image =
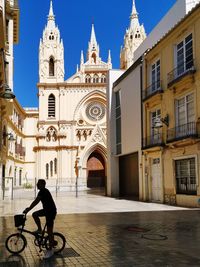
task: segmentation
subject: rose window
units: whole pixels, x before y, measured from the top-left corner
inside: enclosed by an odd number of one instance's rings
[[[88,104],[86,108],[86,114],[89,119],[94,121],[101,120],[105,115],[105,106],[101,103],[97,102],[93,102],[89,104]]]

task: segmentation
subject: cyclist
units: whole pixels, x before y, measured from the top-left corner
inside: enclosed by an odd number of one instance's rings
[[[39,179],[37,183],[37,187],[39,191],[37,196],[30,206],[25,209],[24,212],[25,214],[29,212],[32,209],[41,201],[44,208],[34,212],[33,212],[32,216],[38,228],[35,232],[36,233],[41,233],[42,231],[40,219],[39,217],[46,217],[47,231],[49,238],[49,248],[50,249],[45,252],[44,259],[46,259],[52,257],[54,253],[53,248],[54,241],[53,236],[53,232],[54,222],[57,212],[56,206],[51,194],[47,188],[45,187],[47,182],[43,179]]]

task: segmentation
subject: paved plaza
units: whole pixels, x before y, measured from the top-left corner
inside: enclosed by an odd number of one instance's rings
[[[18,198],[13,200],[6,199],[1,202],[0,208],[1,212],[0,223],[0,267],[41,267],[46,266],[50,267],[79,266],[117,266],[121,267],[146,266],[170,267],[200,266],[200,211],[197,209],[187,209],[157,204],[151,203],[145,203],[128,200],[122,200],[89,194],[80,194],[77,199],[72,193],[64,196],[54,197],[58,208],[58,215],[56,221],[55,230],[64,234],[67,240],[67,244],[65,249],[61,255],[56,255],[48,260],[43,260],[43,253],[39,253],[38,248],[35,247],[33,238],[26,235],[28,242],[26,249],[19,256],[13,255],[6,251],[4,244],[7,236],[11,233],[16,231],[14,226],[13,215],[19,212],[29,205],[31,198],[27,200]],[[35,228],[32,217],[29,216],[25,226],[33,231]]]

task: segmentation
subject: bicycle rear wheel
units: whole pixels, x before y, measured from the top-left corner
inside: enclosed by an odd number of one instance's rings
[[[15,234],[10,235],[6,240],[5,244],[6,248],[10,253],[17,254],[21,253],[25,248],[27,244],[27,240],[26,240],[25,236],[19,233],[15,233]]]
[[[60,233],[56,232],[53,233],[54,239],[54,247],[53,245],[54,253],[56,254],[60,252],[65,248],[66,240],[64,236]],[[47,235],[45,242],[45,246],[48,251],[49,248],[49,239]]]

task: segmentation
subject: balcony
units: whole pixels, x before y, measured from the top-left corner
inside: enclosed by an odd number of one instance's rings
[[[158,133],[147,137],[143,139],[143,149],[147,149],[153,147],[159,146],[163,146],[165,145],[163,135],[162,133]]]
[[[199,138],[200,136],[200,124],[195,122],[192,122],[182,125],[176,127],[168,130],[167,133],[167,142],[171,142],[181,140],[187,138]]]
[[[162,84],[160,80],[152,84],[143,91],[143,95],[142,97],[143,101],[144,101],[153,96],[157,94],[163,93],[162,85],[160,84]]]
[[[192,74],[196,71],[194,63],[194,59],[191,60],[182,62],[180,62],[178,66],[169,73],[168,74],[167,81],[168,79],[168,87],[169,87],[180,80],[184,77]]]
[[[18,43],[19,35],[19,7],[18,0],[7,0],[6,3],[6,12],[11,15],[12,18],[14,23],[13,24],[13,41],[15,44]]]

